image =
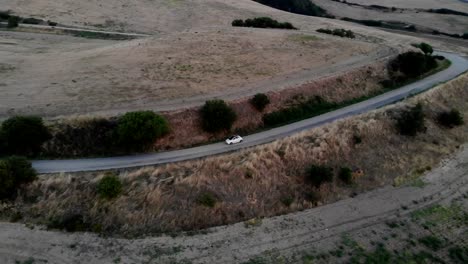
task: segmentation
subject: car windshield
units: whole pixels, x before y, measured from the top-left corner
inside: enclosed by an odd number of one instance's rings
[[[232,140],[237,138],[239,136],[232,136],[228,139]]]

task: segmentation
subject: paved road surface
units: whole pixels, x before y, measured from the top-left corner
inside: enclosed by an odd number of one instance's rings
[[[444,52],[437,52],[442,55],[451,60],[452,64],[449,68],[428,77],[424,79],[398,89],[356,104],[315,117],[280,127],[269,130],[244,137],[244,142],[240,144],[228,146],[223,143],[218,143],[185,149],[157,153],[115,157],[101,158],[66,160],[38,160],[32,162],[34,168],[40,173],[91,171],[135,167],[167,163],[193,159],[225,153],[245,148],[263,144],[292,135],[301,131],[306,130],[346,117],[370,111],[395,102],[413,94],[429,89],[438,84],[452,79],[462,73],[468,70],[468,60],[458,55]]]

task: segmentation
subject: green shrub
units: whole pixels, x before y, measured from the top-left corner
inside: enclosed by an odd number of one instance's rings
[[[244,25],[244,21],[240,19],[237,19],[232,21],[232,26],[237,27],[243,27]]]
[[[340,180],[347,184],[351,184],[353,180],[352,175],[352,170],[350,168],[346,167],[342,167],[341,169],[340,167],[339,176]]]
[[[38,117],[28,116],[17,116],[8,119],[2,123],[0,133],[5,145],[5,150],[6,154],[29,155],[35,154],[39,152],[43,143],[52,137],[51,136],[47,128],[43,123],[42,119]]]
[[[269,28],[290,29],[297,29],[291,23],[287,22],[278,22],[278,21],[268,17],[257,17],[259,18],[247,19],[244,21],[237,19],[232,22],[232,26],[245,27],[265,28]]]
[[[290,196],[285,196],[281,198],[281,202],[287,207],[289,207],[294,201],[294,197],[289,195]]]
[[[123,187],[121,182],[117,175],[116,175],[112,173],[106,173],[106,175],[98,182],[97,187],[97,192],[101,198],[110,199],[115,198],[121,194],[122,192]]]
[[[408,136],[415,136],[419,132],[424,132],[426,129],[424,120],[425,116],[423,110],[422,104],[418,103],[417,105],[409,109],[410,110],[403,111],[397,119],[397,123],[396,124],[400,134]]]
[[[10,16],[10,11],[0,11],[0,20],[8,20],[11,15]]]
[[[440,124],[449,128],[453,128],[453,127],[462,125],[464,123],[463,116],[458,110],[454,109],[451,109],[453,110],[443,112],[439,114],[437,119]]]
[[[418,241],[422,244],[429,248],[429,249],[437,251],[437,250],[441,249],[444,243],[443,242],[443,241],[438,238],[434,236],[427,236],[420,238]]]
[[[138,149],[154,142],[158,138],[168,133],[169,131],[169,125],[165,118],[150,111],[139,111],[135,112],[129,112],[119,118],[117,128],[116,129],[119,141],[122,145],[132,149]]]
[[[332,182],[333,180],[333,169],[330,167],[314,165],[311,165],[307,170],[307,180],[316,187],[318,187],[322,184],[328,182]]]
[[[355,38],[354,32],[350,31],[352,30],[338,29],[334,29],[334,30],[319,28],[321,29],[316,30],[317,32],[322,33],[334,35],[342,37],[353,38]]]
[[[288,12],[304,15],[312,16],[327,17],[334,18],[330,15],[324,9],[316,5],[308,0],[253,0],[259,3],[278,9]]]
[[[270,103],[268,96],[262,93],[257,93],[250,101],[250,102],[259,112],[263,111],[266,106]]]
[[[423,42],[418,45],[418,48],[426,55],[431,55],[433,53],[433,49],[431,45],[428,44]]]
[[[20,17],[16,16],[10,16],[8,19],[8,23],[7,27],[10,28],[14,28],[19,26]]]
[[[328,102],[319,96],[316,96],[300,104],[266,114],[263,117],[263,121],[265,125],[271,127],[293,122],[318,115],[329,111],[336,108],[338,104]]]
[[[217,200],[213,194],[208,192],[204,192],[198,196],[196,202],[204,206],[212,208],[213,207],[214,207],[217,202]]]
[[[417,52],[409,51],[411,52],[406,52],[398,55],[395,59],[390,62],[389,66],[390,74],[393,75],[400,73],[404,75],[405,78],[412,78],[417,77],[437,67],[437,63],[434,57],[430,56]]]
[[[449,256],[451,260],[455,263],[459,264],[468,263],[468,248],[466,247],[456,246],[454,247],[449,249]]]
[[[17,188],[23,184],[26,184],[35,180],[36,178],[36,171],[32,167],[30,162],[26,158],[22,157],[13,156],[2,160],[0,160],[0,199],[6,199],[14,197],[16,192]]]
[[[207,101],[200,111],[201,115],[202,127],[205,131],[213,133],[218,132],[224,130],[229,130],[232,126],[237,117],[237,116],[233,109],[226,104],[223,100],[211,100]]]

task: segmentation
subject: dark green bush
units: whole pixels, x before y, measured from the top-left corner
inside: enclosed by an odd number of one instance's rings
[[[418,48],[421,49],[422,52],[426,55],[431,55],[433,53],[433,49],[431,45],[428,44],[423,42],[418,45]]]
[[[281,198],[281,202],[287,207],[291,206],[291,205],[294,201],[294,197],[290,195],[286,196],[285,196]]]
[[[297,29],[291,23],[287,22],[279,22],[271,18],[267,17],[257,17],[259,18],[247,19],[244,21],[237,19],[232,22],[232,26],[248,27],[263,28],[269,28],[290,29]]]
[[[340,167],[339,176],[340,180],[347,184],[351,184],[353,180],[352,175],[352,170],[350,168],[346,167],[342,167],[341,169]]]
[[[33,18],[24,18],[22,21],[22,23],[27,24],[32,24],[37,25],[42,23],[44,21],[39,19]]]
[[[10,16],[8,19],[8,23],[7,27],[10,28],[14,28],[19,26],[20,17],[16,16]]]
[[[295,106],[290,107],[269,113],[263,116],[263,121],[265,125],[271,127],[293,122],[318,115],[329,111],[336,108],[338,104],[328,102],[318,96],[316,96],[306,101]]]
[[[205,193],[202,193],[198,196],[196,202],[204,206],[212,208],[213,207],[216,205],[217,201],[216,197],[211,193],[207,192],[203,192]]]
[[[423,132],[426,130],[425,123],[425,119],[424,121],[425,116],[423,110],[422,104],[418,103],[417,105],[413,107],[408,110],[402,112],[397,118],[397,122],[396,124],[400,134],[408,136],[415,136],[419,132]]]
[[[437,62],[432,56],[428,56],[421,53],[417,52],[410,51],[405,53],[399,54],[395,59],[390,62],[389,66],[390,74],[400,73],[404,74],[404,78],[412,78],[417,77],[437,67]]]
[[[243,27],[244,25],[244,21],[240,19],[237,19],[232,22],[232,26],[237,27]]]
[[[42,119],[38,117],[28,116],[17,116],[8,119],[2,123],[0,133],[5,145],[4,148],[5,154],[27,155],[25,156],[37,154],[40,150],[43,143],[51,138],[48,128],[44,125]]]
[[[232,126],[237,117],[237,116],[233,109],[226,104],[223,100],[211,100],[207,101],[200,111],[201,115],[202,127],[205,131],[213,133],[218,132],[224,130],[229,130]]]
[[[97,192],[101,198],[110,199],[111,199],[115,198],[121,194],[123,187],[121,182],[117,175],[116,175],[112,173],[106,173],[106,174],[98,183],[97,188]]]
[[[16,192],[17,188],[23,184],[26,184],[35,180],[36,178],[36,171],[32,167],[30,162],[26,158],[22,157],[13,156],[2,160],[0,160],[0,199],[6,199],[14,197]]]
[[[116,130],[120,144],[131,149],[139,149],[153,143],[158,138],[168,133],[169,131],[169,125],[165,118],[150,111],[138,111],[127,113],[119,118],[117,128]]]
[[[257,93],[250,101],[250,102],[259,112],[263,111],[266,106],[270,103],[268,96],[262,93]]]
[[[451,109],[453,110],[443,112],[439,114],[437,119],[440,124],[449,128],[453,128],[453,127],[462,125],[464,123],[463,116],[458,110],[454,109]]]
[[[8,20],[11,15],[10,16],[10,11],[0,11],[0,20]]]
[[[443,244],[444,244],[442,240],[434,236],[427,236],[420,238],[418,241],[430,249],[436,251],[442,248]]]
[[[313,185],[318,188],[321,184],[328,182],[332,182],[333,180],[333,169],[330,167],[314,165],[311,165],[307,170],[307,175],[306,179]]]
[[[253,0],[262,4],[278,9],[289,12],[299,14],[312,16],[327,17],[334,17],[327,13],[324,9],[316,5],[312,2],[308,0]]]
[[[316,30],[317,32],[322,33],[334,35],[342,37],[352,38],[356,38],[355,37],[354,33],[350,30],[340,29],[332,29],[334,30],[319,28],[321,29]]]
[[[468,263],[468,247],[455,246],[455,247],[449,249],[449,256],[453,263],[460,264]]]

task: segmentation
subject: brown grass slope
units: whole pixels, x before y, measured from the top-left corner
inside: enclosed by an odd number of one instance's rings
[[[24,222],[48,224],[52,220],[62,220],[66,217],[80,215],[89,229],[117,235],[147,235],[151,233],[197,229],[236,222],[256,217],[265,217],[309,208],[322,203],[328,203],[370,189],[389,184],[404,182],[439,162],[457,149],[468,137],[468,124],[450,130],[441,127],[433,120],[440,111],[456,108],[468,116],[468,73],[458,78],[404,102],[365,114],[332,123],[273,143],[232,154],[192,161],[118,172],[120,178],[124,184],[124,194],[115,200],[107,201],[98,198],[95,190],[97,181],[102,177],[102,173],[87,173],[43,175],[29,187],[21,191],[20,196],[13,204],[5,205],[1,211],[4,218],[10,215],[21,215]],[[352,186],[346,186],[337,180],[320,188],[314,188],[304,181],[305,169],[312,164],[325,164],[336,169],[342,166],[357,167],[364,171],[364,175],[360,176]],[[412,138],[399,135],[395,129],[393,117],[409,105],[413,105],[421,101],[425,106],[427,132]],[[213,209],[196,203],[199,194],[211,192],[218,201]],[[290,196],[294,202],[287,208],[281,201]],[[354,136],[359,136],[363,141],[359,144],[355,144]]]

